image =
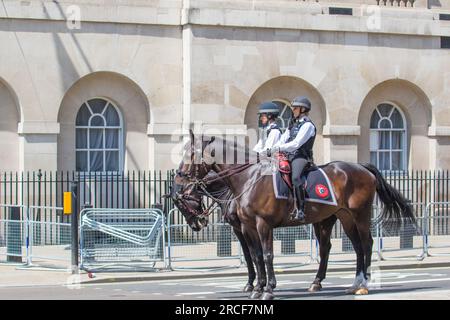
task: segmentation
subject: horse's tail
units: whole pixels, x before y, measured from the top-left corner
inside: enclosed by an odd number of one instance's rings
[[[384,206],[383,211],[376,221],[377,224],[381,222],[384,226],[388,225],[397,228],[404,222],[406,224],[415,224],[415,217],[412,209],[406,198],[396,189],[389,184],[383,177],[378,169],[371,164],[361,164],[376,177],[376,190],[379,197]]]

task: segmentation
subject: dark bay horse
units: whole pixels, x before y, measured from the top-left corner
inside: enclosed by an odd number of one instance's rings
[[[206,185],[206,190],[208,195],[200,190],[197,195],[207,196],[209,195],[218,201],[223,216],[223,220],[231,225],[236,236],[242,248],[248,272],[248,280],[243,290],[245,292],[249,292],[253,291],[256,274],[253,262],[250,254],[249,247],[241,231],[241,224],[237,212],[237,205],[235,200],[229,201],[233,196],[230,190],[222,180],[217,180],[215,183]],[[308,291],[313,292],[320,291],[322,288],[321,282],[326,278],[326,273],[331,245],[331,235],[332,229],[338,218],[334,215],[323,221],[313,224],[316,237],[319,243],[320,264],[315,278]],[[183,183],[178,175],[177,182],[171,190],[171,196],[177,206],[182,213],[188,223],[194,231],[199,231],[207,226],[207,220],[204,214],[204,208],[202,208],[200,198],[196,198],[192,195],[186,196],[184,201],[177,199],[176,194]],[[354,224],[353,220],[346,216],[341,218],[341,220],[347,219],[346,224],[350,225]],[[212,170],[206,178],[213,176],[218,176]],[[363,261],[364,257],[363,254],[359,254],[357,259]],[[260,256],[258,261],[263,261],[262,252],[259,252]],[[180,167],[184,166],[182,161]]]
[[[276,199],[274,194],[271,175],[267,175],[267,165],[260,163],[230,164],[215,160],[216,150],[225,150],[225,154],[229,153],[244,152],[248,158],[248,153],[240,146],[231,146],[222,139],[212,138],[201,143],[199,148],[198,143],[192,142],[188,155],[191,159],[190,163],[182,163],[175,179],[178,190],[174,192],[179,195],[188,196],[184,204],[186,207],[201,206],[201,196],[199,190],[208,193],[205,187],[220,180],[227,185],[233,196],[230,200],[235,200],[237,213],[241,226],[242,235],[249,247],[251,258],[257,269],[257,284],[252,293],[250,298],[274,299],[273,291],[276,287],[276,280],[273,268],[273,228],[298,225],[301,223],[290,219],[294,204],[292,198],[285,200]],[[399,227],[401,219],[414,223],[415,218],[405,198],[395,189],[386,182],[379,171],[373,166],[368,164],[364,165],[344,162],[332,162],[321,167],[329,177],[334,189],[338,205],[334,206],[318,203],[306,202],[306,224],[313,223],[321,246],[321,258],[325,261],[329,250],[329,235],[335,222],[339,219],[357,254],[356,276],[352,291],[357,294],[367,294],[368,269],[371,264],[372,247],[373,241],[370,231],[373,200],[376,192],[385,207],[378,221],[382,223],[390,223],[394,227]],[[192,222],[202,228],[204,218],[200,212]],[[321,271],[324,277],[326,262],[321,266],[324,270],[320,270],[314,284],[320,287]],[[212,170],[216,172],[220,178],[206,179],[207,173]],[[196,155],[200,154],[200,159],[195,159]],[[191,141],[195,140],[191,132]]]
[[[224,222],[230,224],[242,248],[248,272],[248,281],[243,290],[245,292],[252,292],[254,288],[254,281],[256,277],[256,273],[250,253],[249,247],[241,231],[241,224],[237,214],[237,205],[235,201],[231,200],[233,196],[230,189],[221,181],[217,181],[217,183],[208,185],[207,188],[208,195],[212,196],[220,207]],[[201,196],[207,196],[204,192],[200,191],[179,197],[176,195],[180,191],[180,187],[183,183],[177,175],[174,185],[171,190],[171,196],[175,204],[185,218],[189,226],[195,231],[199,231],[207,226],[208,221],[205,215],[205,208],[202,208]],[[217,176],[212,170],[207,176],[207,178]]]

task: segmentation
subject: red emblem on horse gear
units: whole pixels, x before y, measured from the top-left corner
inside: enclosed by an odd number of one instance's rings
[[[289,187],[291,190],[292,188],[291,173],[291,167],[290,163],[286,154],[279,152],[275,154],[275,156],[278,161],[278,169],[281,174],[282,178],[286,183]]]
[[[324,198],[328,197],[329,193],[329,192],[328,188],[324,185],[322,184],[318,184],[317,186],[316,184],[315,191],[316,193],[319,197]]]

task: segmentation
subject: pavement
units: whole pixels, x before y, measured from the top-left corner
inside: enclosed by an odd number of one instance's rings
[[[73,275],[68,266],[64,267],[40,264],[29,267],[18,264],[0,263],[0,287],[43,286],[114,283],[159,281],[193,279],[246,277],[247,269],[244,265],[238,266],[240,261],[223,260],[221,261],[194,261],[175,264],[172,266],[175,270],[164,269],[162,264],[154,267],[161,267],[148,272],[139,272],[122,269],[119,273],[118,269],[105,272],[97,272],[89,273],[83,270]],[[417,260],[413,255],[409,257],[393,258],[386,260],[373,260],[372,265],[372,273],[379,271],[416,269],[439,268],[450,268],[450,256],[437,256],[427,257],[421,261]],[[312,281],[318,269],[318,263],[313,261],[308,264],[299,264],[297,256],[281,260],[275,259],[275,271],[277,275],[285,275],[298,274],[308,276]],[[352,254],[347,256],[331,257],[328,267],[328,272],[354,272],[356,265]]]
[[[226,259],[217,256],[217,243],[201,243],[194,246],[187,244],[183,246],[174,246],[171,255],[173,261],[171,265],[172,270],[167,270],[162,262],[157,262],[154,268],[149,268],[150,263],[143,261],[136,261],[133,270],[128,262],[116,269],[102,270],[93,274],[82,271],[73,277],[70,264],[70,245],[33,247],[33,266],[29,267],[4,263],[5,253],[0,249],[0,286],[53,285],[63,285],[74,282],[79,283],[107,283],[185,279],[190,279],[214,277],[234,277],[247,275],[247,267],[237,258]],[[450,267],[450,249],[447,245],[450,241],[450,236],[429,238],[431,256],[420,261],[416,258],[423,253],[423,237],[414,237],[413,248],[398,250],[400,246],[400,239],[393,237],[384,240],[383,261],[379,257],[374,248],[374,253],[372,257],[372,268],[383,270],[396,270],[416,268],[445,267]],[[275,257],[274,262],[276,274],[306,274],[313,278],[317,271],[319,264],[314,260],[312,261],[309,254],[281,255],[281,241],[274,241],[274,248]],[[354,271],[356,266],[354,251],[342,251],[342,239],[334,239],[328,267],[328,272],[341,271]],[[296,252],[302,252],[311,245],[309,241],[296,241]],[[237,257],[238,243],[233,241],[232,254]],[[315,252],[312,248],[308,252]],[[144,265],[146,272],[142,271]]]
[[[182,300],[195,300],[197,306],[203,306],[201,300],[248,300],[248,293],[241,292],[248,279],[238,272],[228,272],[190,273],[177,271],[165,272],[165,277],[148,275],[139,277],[133,274],[120,274],[120,279],[102,274],[97,274],[98,278],[89,279],[86,274],[74,275],[66,272],[48,271],[33,269],[26,270],[0,265],[1,279],[8,279],[9,283],[1,282],[0,287],[0,300],[7,300],[119,300],[178,300],[179,306]],[[372,273],[372,280],[369,285],[369,296],[355,296],[346,294],[345,290],[352,284],[355,275],[353,270],[345,272],[345,268],[331,268],[322,284],[324,288],[319,292],[310,294],[307,290],[315,274],[306,272],[300,273],[291,273],[277,272],[277,287],[274,293],[277,300],[421,300],[433,299],[450,300],[450,269],[447,262],[445,266],[435,267],[442,264],[427,263],[416,269],[413,264],[404,265],[400,268],[389,270],[379,269]]]

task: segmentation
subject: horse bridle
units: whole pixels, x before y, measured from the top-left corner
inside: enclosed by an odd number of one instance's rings
[[[252,185],[245,189],[242,193],[235,197],[224,200],[220,199],[228,190],[228,189],[216,194],[207,191],[207,185],[220,180],[224,180],[237,174],[251,167],[254,163],[247,163],[231,168],[226,169],[221,171],[217,170],[218,166],[215,162],[210,165],[216,169],[217,177],[207,177],[207,173],[210,171],[207,166],[204,158],[202,154],[200,163],[193,166],[192,165],[188,173],[182,172],[179,168],[177,171],[177,175],[190,181],[185,188],[190,188],[188,195],[183,191],[181,195],[177,192],[177,198],[189,213],[198,216],[208,217],[211,213],[211,207],[215,204],[219,205],[221,203],[229,203],[240,198],[240,197],[252,187]],[[207,207],[204,204],[203,199],[200,199],[202,211],[200,215],[194,210],[193,210],[186,201],[189,200],[198,201],[198,199],[190,195],[194,189],[202,196],[207,196],[214,201]],[[202,170],[206,173],[204,177],[199,179],[198,174]],[[191,157],[191,162],[194,163],[194,155],[192,152]],[[260,157],[258,153],[257,161],[256,163],[260,163]],[[260,176],[255,183],[257,182],[264,176]]]
[[[185,173],[180,170],[176,170],[176,174],[182,178],[186,178],[190,181],[183,189],[181,193],[177,192],[176,194],[177,196],[176,201],[183,206],[186,211],[192,215],[200,218],[204,218],[208,217],[211,213],[211,207],[217,202],[213,201],[207,208],[206,206],[201,198],[199,199],[191,195],[194,190],[200,191],[200,190],[204,189],[198,186],[204,184],[203,179],[199,179],[194,175],[192,171],[195,171],[195,175],[200,171],[194,167],[194,170],[191,169],[188,173]],[[189,200],[196,201],[200,201],[200,204],[202,212],[199,215],[196,210],[192,209],[190,205],[186,202]],[[208,171],[206,165],[202,160],[201,166],[203,170]],[[201,196],[202,192],[199,192]]]
[[[183,178],[186,178],[191,181],[183,189],[191,188],[190,189],[187,195],[184,190],[181,194],[177,193],[178,197],[178,201],[182,203],[182,204],[188,212],[196,216],[202,217],[206,217],[210,215],[212,211],[211,210],[214,204],[220,205],[220,203],[229,203],[239,198],[253,186],[251,185],[239,195],[233,198],[223,200],[219,198],[229,190],[226,189],[214,194],[211,192],[207,191],[207,185],[211,183],[231,177],[251,167],[254,163],[247,163],[234,168],[225,169],[225,170],[217,172],[217,177],[208,178],[206,176],[200,179],[195,176],[192,171],[194,171],[196,175],[202,168],[205,172],[209,171],[202,158],[200,165],[201,169],[195,167],[187,173],[182,172],[181,170],[177,170],[177,175]],[[197,190],[202,195],[204,195],[212,199],[212,203],[207,208],[201,198],[201,203],[202,213],[197,215],[196,211],[189,206],[186,200],[198,201],[199,200],[191,195],[192,191]],[[263,177],[261,176],[258,180],[259,180]]]
[[[199,199],[198,198],[191,195],[194,189],[196,189],[196,184],[191,182],[187,186],[183,188],[181,192],[177,192],[175,193],[176,197],[172,199],[179,208],[180,206],[186,211],[193,216],[195,216],[200,217],[209,215],[207,211],[209,209],[205,209],[203,201],[200,198],[200,204],[201,206],[202,212],[198,215],[197,210],[193,209],[188,203],[189,200],[196,202],[199,201]],[[183,177],[184,173],[183,173],[176,173]]]

